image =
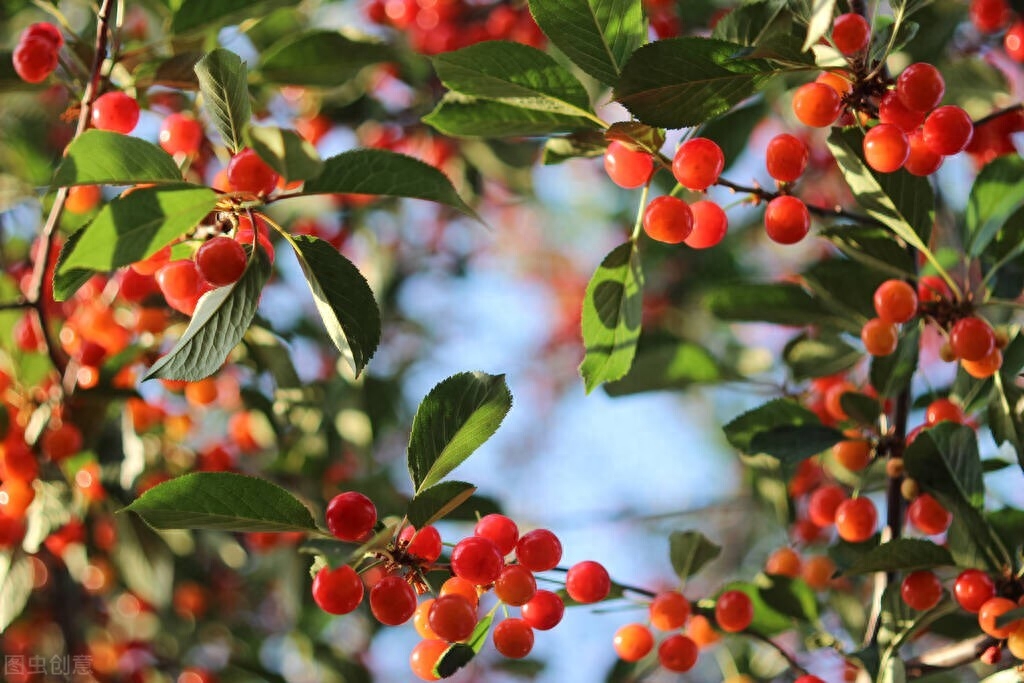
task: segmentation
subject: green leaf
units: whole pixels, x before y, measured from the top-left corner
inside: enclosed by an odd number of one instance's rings
[[[882,411],[882,406],[877,399],[855,391],[847,391],[840,396],[840,405],[849,418],[863,425],[870,427],[875,426]]]
[[[421,120],[444,134],[456,137],[539,137],[553,134],[592,130],[596,128],[596,124],[589,119],[524,108],[496,101],[473,98],[451,92],[446,94],[433,111]]]
[[[736,160],[747,150],[753,130],[764,119],[768,112],[768,105],[764,98],[758,97],[702,124],[695,132],[693,136],[706,138],[716,142],[722,150],[725,160],[724,170],[729,169]]]
[[[756,46],[762,43],[767,35],[779,29],[776,23],[786,4],[783,0],[755,0],[744,2],[734,8],[719,20],[713,28],[711,37],[718,40],[727,41],[744,46]]]
[[[182,183],[182,174],[171,156],[159,147],[141,139],[108,131],[92,129],[75,138],[68,147],[65,155],[57,169],[52,183],[55,187],[88,184],[126,185],[140,183]]]
[[[406,513],[409,521],[415,528],[420,529],[437,521],[462,504],[476,491],[476,487],[469,483],[458,481],[443,481],[418,492],[410,502]]]
[[[408,449],[408,467],[417,494],[437,483],[467,458],[497,430],[512,404],[512,398],[503,375],[490,375],[479,372],[466,372],[451,376],[435,386],[421,402],[414,419]]]
[[[486,41],[457,50],[440,54],[433,58],[434,67],[443,84],[451,90],[467,96],[501,102],[519,107],[569,116],[589,117],[593,116],[588,95],[582,84],[565,68],[544,52],[524,44],[504,41]]]
[[[271,271],[268,259],[261,248],[255,248],[244,273],[236,283],[210,291],[200,299],[188,326],[173,348],[153,365],[143,379],[162,378],[189,381],[196,381],[210,376],[219,370],[232,350],[242,339],[256,313],[260,295]]]
[[[849,225],[839,225],[821,230],[819,234],[833,242],[847,257],[869,266],[891,277],[904,277],[916,275],[915,265],[912,256],[896,240],[891,233],[883,228]]]
[[[176,4],[178,6],[171,23],[171,31],[176,35],[202,29],[209,30],[225,23],[235,17],[244,18],[259,16],[273,6],[284,4],[291,0],[218,0],[214,2],[207,0],[182,0]]]
[[[695,384],[716,382],[722,380],[725,375],[716,359],[705,349],[699,345],[666,335],[641,334],[634,359],[628,373],[621,379],[604,384],[605,391],[611,396],[620,396],[649,391],[672,390],[683,390]]]
[[[769,575],[764,582],[767,585],[759,586],[758,591],[760,597],[767,605],[780,614],[802,621],[811,622],[817,622],[819,610],[815,594],[808,584],[802,580],[779,575]]]
[[[588,394],[601,383],[620,379],[627,374],[632,364],[641,327],[643,274],[635,242],[629,241],[613,249],[605,258],[589,282],[585,293],[582,314],[582,334],[586,354],[579,368]]]
[[[855,260],[839,258],[828,258],[813,264],[802,273],[803,280],[817,299],[847,322],[847,331],[859,335],[863,322],[876,316],[872,301],[875,290],[886,279],[886,275]]]
[[[822,452],[844,439],[842,432],[820,424],[812,425],[784,425],[756,433],[751,440],[749,454],[766,454],[780,461],[786,470],[792,466],[807,458]]]
[[[1007,548],[1016,553],[1024,544],[1024,510],[1008,507],[1004,507],[986,514],[986,519]]]
[[[251,108],[247,83],[247,73],[246,66],[236,54],[222,48],[218,48],[209,53],[198,62],[195,67],[203,100],[203,105],[231,153],[236,153],[243,148],[245,128],[249,125],[251,117]]]
[[[197,91],[199,87],[198,78],[194,69],[196,64],[206,53],[190,50],[173,55],[165,59],[157,59],[141,62],[133,72],[134,84],[137,89],[147,89],[153,86],[161,86],[183,90]]]
[[[14,549],[0,553],[0,634],[23,612],[33,589],[33,579],[34,575],[32,563],[27,555]]]
[[[742,322],[763,322],[798,326],[818,324],[831,315],[808,292],[798,285],[778,283],[741,283],[721,286],[711,290],[705,299],[705,306],[720,320]]]
[[[62,252],[56,273],[54,295],[59,301],[68,298],[88,278],[78,271],[110,271],[148,257],[174,239],[195,227],[216,206],[217,194],[209,188],[192,185],[179,184],[142,188],[123,194],[103,206],[93,220],[70,240]]]
[[[469,639],[464,643],[455,643],[442,654],[434,668],[435,674],[442,678],[447,678],[463,667],[478,654],[487,640],[487,636],[493,622],[494,616],[493,611],[479,621]]]
[[[793,625],[790,617],[775,610],[762,598],[759,586],[753,582],[738,581],[728,583],[722,587],[722,591],[737,590],[746,594],[752,600],[754,611],[754,619],[745,631],[751,632],[770,637],[791,629]]]
[[[112,558],[128,588],[152,605],[161,608],[167,607],[171,601],[174,583],[174,571],[173,556],[165,541],[135,516],[119,515],[115,517],[118,542],[113,546]]]
[[[745,49],[742,45],[705,38],[688,37],[662,40],[643,46],[634,53],[625,65],[615,89],[615,98],[643,123],[664,128],[680,128],[698,125],[726,112],[732,107],[765,87],[772,78],[786,69],[775,66],[765,59],[738,59]]]
[[[530,9],[538,25],[553,43],[584,71],[607,85],[616,85],[624,63],[633,52],[646,41],[647,33],[641,0],[529,0]]]
[[[742,414],[724,426],[723,430],[729,443],[742,452],[748,454],[755,454],[753,443],[758,434],[766,433],[785,427],[818,427],[823,426],[816,415],[794,399],[775,399]]]
[[[862,356],[861,352],[848,344],[837,335],[824,335],[814,338],[809,337],[806,333],[802,333],[787,344],[783,351],[783,358],[796,381],[831,375],[848,369],[857,363]]]
[[[692,531],[672,531],[669,536],[669,557],[673,568],[680,580],[684,581],[698,573],[701,569],[720,555],[722,547],[712,542],[700,532]]]
[[[295,235],[287,238],[294,250],[322,320],[332,341],[358,377],[379,344],[381,331],[380,314],[373,293],[364,277],[352,263],[326,241],[311,236]]]
[[[370,40],[355,40],[336,31],[315,30],[288,37],[270,47],[263,55],[259,72],[265,81],[278,84],[331,87],[343,85],[365,67],[393,59],[395,55],[391,47],[384,43]]]
[[[984,166],[975,179],[968,201],[965,217],[966,226],[969,236],[969,245],[966,253],[972,257],[980,256],[1003,227],[1010,216],[1024,205],[1024,159],[1017,155],[1005,155],[996,158]]]
[[[552,137],[546,140],[542,152],[542,164],[547,165],[558,164],[574,158],[591,158],[601,156],[605,153],[607,142],[598,132],[587,132],[560,137]]]
[[[1006,377],[1001,369],[995,380],[991,398],[987,406],[987,421],[995,443],[999,445],[1007,443],[1016,451],[1019,465],[1024,469],[1024,392],[1016,386],[1012,377]]]
[[[876,572],[913,571],[943,566],[949,566],[954,564],[953,558],[947,549],[930,541],[921,539],[898,538],[876,546],[856,558],[844,573],[852,575]]]
[[[810,50],[823,37],[829,32],[833,22],[833,16],[837,0],[813,0],[807,22],[807,33],[802,47],[803,51]]]
[[[260,531],[267,532],[302,531],[315,532],[317,528],[307,507],[286,490],[266,480],[228,472],[196,472],[166,481],[150,489],[122,510],[135,512],[155,529],[213,529],[242,532]]]
[[[286,180],[294,181],[311,179],[319,175],[323,168],[323,163],[313,145],[294,131],[270,126],[250,127],[245,131],[245,141],[261,158]]]
[[[896,235],[919,251],[928,251],[927,245],[934,220],[935,199],[930,184],[926,178],[914,176],[902,169],[892,173],[879,173],[870,169],[862,159],[863,135],[858,128],[833,129],[828,140],[828,144],[856,200],[868,214],[892,230]]]
[[[921,326],[915,325],[911,327],[904,326],[896,351],[888,356],[871,358],[869,374],[871,386],[876,389],[882,398],[895,396],[908,387],[917,368]]]
[[[438,169],[413,157],[381,149],[356,149],[325,159],[323,172],[316,178],[305,183],[302,194],[356,193],[425,199],[447,205],[475,218],[476,214],[457,194],[449,179]]]

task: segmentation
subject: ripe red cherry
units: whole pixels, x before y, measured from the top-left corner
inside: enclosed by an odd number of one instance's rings
[[[199,151],[203,138],[203,127],[193,116],[182,113],[172,113],[165,118],[161,126],[158,139],[161,147],[170,154],[178,154],[195,155]]]
[[[120,91],[112,91],[102,95],[95,100],[92,111],[92,124],[95,128],[125,134],[129,133],[136,127],[140,114],[140,110],[137,100]]]
[[[899,324],[907,322],[916,314],[918,301],[916,292],[912,286],[903,280],[891,279],[879,284],[873,296],[873,304],[878,317],[888,322]]]
[[[227,179],[232,190],[257,194],[269,194],[275,189],[278,181],[278,174],[251,149],[245,148],[232,158],[227,167]]]
[[[160,268],[156,273],[156,282],[166,299],[187,299],[196,295],[199,290],[201,278],[196,265],[193,261],[183,259],[168,263]]]
[[[708,138],[693,138],[683,143],[677,150],[673,159],[672,172],[676,179],[683,187],[695,191],[702,191],[716,183],[725,165],[724,153],[718,144]]]
[[[631,149],[621,142],[614,141],[609,144],[604,157],[604,166],[608,175],[613,182],[621,187],[628,189],[636,188],[646,184],[652,175],[654,166],[652,157],[645,152]]]
[[[895,90],[889,90],[882,97],[879,104],[879,113],[878,117],[880,122],[894,124],[909,134],[921,126],[925,122],[926,113],[909,109],[901,100]]]
[[[575,601],[586,604],[601,601],[608,595],[611,589],[611,582],[609,574],[603,565],[594,561],[583,561],[572,566],[567,572],[565,585],[568,595]]]
[[[931,402],[926,409],[925,417],[925,421],[928,426],[933,426],[943,421],[950,421],[956,423],[961,423],[965,420],[963,411],[958,404],[947,398],[939,398]]]
[[[559,596],[555,593],[542,589],[536,591],[535,595],[521,608],[522,618],[533,628],[539,630],[549,630],[555,627],[561,620],[564,614],[564,604]]]
[[[688,237],[684,239],[684,243],[688,246],[695,249],[703,249],[712,247],[721,242],[727,232],[728,224],[728,219],[723,209],[713,201],[707,200],[702,200],[689,205],[693,218],[693,227]]]
[[[933,303],[944,300],[948,300],[952,298],[952,293],[948,285],[940,276],[934,275],[927,275],[922,277],[918,281],[917,290],[919,302],[926,303]]]
[[[648,236],[657,241],[670,244],[677,244],[682,242],[692,233],[693,223],[693,214],[688,204],[684,201],[675,197],[665,195],[657,197],[648,204],[644,211],[642,222],[644,229]]]
[[[43,81],[57,68],[59,61],[57,50],[49,40],[38,36],[32,36],[21,39],[14,50],[12,57],[13,67],[19,78],[28,83],[39,83]]]
[[[841,503],[836,510],[835,522],[840,538],[849,542],[856,543],[868,540],[875,532],[877,525],[878,517],[877,510],[873,502],[869,498],[860,497],[849,499]]]
[[[503,602],[511,606],[522,606],[532,598],[537,590],[537,583],[531,571],[521,565],[513,564],[504,567],[494,585],[495,595]]]
[[[795,136],[788,134],[778,134],[768,144],[765,157],[767,170],[770,176],[779,182],[793,182],[801,176],[807,165],[809,158],[809,151],[805,143]]]
[[[960,573],[955,582],[953,589],[954,595],[959,605],[968,612],[977,613],[988,600],[995,597],[996,587],[992,579],[983,571],[976,569],[967,569]]]
[[[752,601],[747,594],[737,590],[728,590],[719,595],[715,603],[715,619],[721,629],[728,632],[733,633],[744,630],[752,623],[754,616],[754,609]]]
[[[827,127],[832,125],[840,115],[843,107],[840,95],[831,87],[825,83],[813,82],[804,85],[797,89],[794,95],[792,104],[794,113],[803,124],[812,127]]]
[[[779,244],[794,244],[803,239],[809,232],[811,220],[809,211],[803,201],[790,195],[784,195],[772,199],[767,205],[764,218],[764,224],[768,237]]]
[[[941,101],[945,91],[944,79],[939,71],[933,65],[922,62],[910,64],[898,77],[895,90],[905,106],[912,110],[920,112],[928,112],[935,108]]]
[[[846,13],[835,18],[833,23],[832,38],[836,48],[843,54],[847,56],[855,55],[865,49],[869,45],[871,33],[869,24],[864,17],[856,13]]]
[[[952,514],[941,505],[934,497],[927,493],[922,493],[914,499],[908,507],[907,516],[909,522],[924,534],[933,535],[944,533],[950,526],[952,519]]]
[[[196,263],[200,273],[205,280],[216,287],[224,286],[236,283],[246,269],[246,254],[240,243],[226,236],[216,236],[203,244],[196,253]]]
[[[458,642],[466,639],[472,634],[477,622],[476,607],[462,595],[450,594],[436,598],[433,602],[428,613],[428,624],[437,636],[450,642]]]
[[[439,639],[425,639],[416,645],[411,652],[409,662],[411,671],[420,679],[426,681],[437,681],[441,678],[433,672],[440,659],[450,646],[449,642]]]
[[[686,623],[691,611],[690,602],[677,590],[668,590],[660,593],[654,598],[649,607],[649,615],[652,626],[663,631],[672,631],[680,628]]]
[[[556,535],[547,529],[537,529],[520,536],[516,546],[516,557],[519,563],[534,572],[546,571],[555,568],[562,557],[562,546]]]
[[[693,668],[698,657],[699,649],[696,643],[690,637],[680,634],[674,634],[662,641],[658,648],[658,659],[661,666],[670,671],[677,672],[686,672]]]
[[[474,529],[474,534],[490,539],[497,547],[503,556],[513,551],[519,536],[519,531],[515,522],[506,516],[495,513],[482,517],[477,523]]]
[[[532,627],[524,620],[516,618],[505,618],[494,629],[492,637],[496,650],[504,656],[513,659],[520,659],[527,656],[532,649],[534,642],[534,635]]]
[[[860,471],[867,467],[871,461],[871,445],[868,441],[860,440],[846,440],[838,443],[833,447],[833,454],[837,462],[850,471]]]
[[[901,168],[908,158],[910,149],[907,135],[898,127],[892,124],[879,124],[866,133],[863,143],[863,152],[865,160],[872,169],[885,173],[891,173]]]
[[[1024,62],[1024,20],[1018,20],[1006,32],[1003,43],[1006,53],[1014,60],[1018,62]]]
[[[312,593],[314,600],[320,608],[329,613],[338,615],[349,613],[356,609],[362,601],[364,594],[364,588],[362,580],[351,566],[345,565],[332,570],[328,567],[321,568],[313,580]]]
[[[957,358],[968,361],[978,361],[988,356],[995,347],[995,335],[990,325],[984,320],[977,317],[970,316],[961,319],[955,323],[950,332],[950,345]]]
[[[986,356],[977,361],[960,360],[961,368],[971,376],[977,379],[986,379],[992,376],[1001,368],[1003,361],[1002,351],[998,348],[993,348]]]
[[[620,627],[614,635],[613,646],[616,652],[621,659],[628,662],[636,662],[643,658],[653,649],[654,643],[653,634],[644,624],[632,623]]]
[[[808,518],[816,525],[820,527],[826,527],[831,525],[835,522],[836,512],[840,504],[848,498],[845,489],[838,485],[832,484],[819,487],[811,494],[808,503]]]
[[[970,20],[978,30],[984,33],[995,33],[1002,29],[1010,20],[1012,16],[1011,10],[1006,0],[972,0],[969,9]]]
[[[362,540],[372,529],[377,522],[377,511],[373,501],[359,492],[349,491],[334,496],[328,504],[325,515],[328,528],[333,535],[341,540],[353,542]]]
[[[58,27],[53,24],[46,22],[38,22],[32,24],[24,30],[19,40],[25,40],[29,38],[39,38],[44,40],[50,44],[54,50],[59,50],[64,44],[64,38]]]
[[[906,604],[917,611],[925,611],[930,609],[938,603],[942,596],[942,585],[939,579],[933,572],[926,570],[920,570],[908,574],[904,579],[901,585],[901,597]]]
[[[943,162],[943,156],[935,152],[927,145],[922,130],[917,130],[909,134],[908,138],[910,149],[904,168],[913,175],[921,177],[929,176],[940,168]]]
[[[385,625],[396,626],[404,623],[412,617],[416,609],[417,603],[415,591],[404,578],[396,575],[391,575],[381,578],[371,589],[369,595],[371,611],[377,620]]]
[[[407,553],[416,557],[426,563],[432,563],[440,557],[442,550],[442,543],[440,535],[435,527],[429,525],[417,531],[413,526],[406,526],[399,535],[399,540],[408,544],[405,549]]]
[[[969,143],[973,135],[973,123],[970,117],[962,108],[952,105],[946,105],[936,109],[929,114],[924,124],[923,131],[923,137],[926,144],[936,154],[947,156],[963,151]]]
[[[453,549],[451,559],[451,569],[454,574],[478,586],[491,584],[498,578],[504,565],[504,559],[497,547],[490,539],[480,536],[471,536],[463,539]]]
[[[979,625],[983,631],[994,638],[1001,639],[1007,638],[1018,626],[1021,622],[1015,621],[1002,627],[996,626],[996,619],[1003,614],[1018,607],[1017,603],[1005,597],[994,597],[984,602],[978,612]]]
[[[898,330],[895,324],[886,321],[879,318],[874,318],[866,322],[861,331],[861,339],[867,353],[872,356],[877,357],[887,356],[895,352],[898,345]]]

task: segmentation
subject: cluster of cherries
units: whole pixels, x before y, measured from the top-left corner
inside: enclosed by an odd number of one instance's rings
[[[23,81],[34,84],[42,82],[55,71],[59,63],[59,52],[64,43],[64,39],[59,29],[51,23],[39,22],[31,25],[23,31],[13,52],[12,59],[15,72]]]
[[[395,28],[406,35],[414,49],[425,54],[437,54],[454,50],[488,40],[508,40],[541,48],[547,40],[532,18],[526,3],[493,2],[486,4],[464,0],[370,0],[365,6],[365,14],[374,23]]]
[[[908,322],[918,315],[922,315],[939,326],[947,338],[940,349],[941,358],[948,361],[958,360],[965,372],[978,379],[985,379],[997,372],[1003,363],[1002,348],[1007,342],[1006,334],[998,334],[985,319],[972,313],[963,305],[957,303],[945,281],[937,276],[925,276],[919,279],[917,290],[906,281],[894,279],[883,282],[874,293],[873,301],[877,317],[870,320],[862,328],[861,337],[867,352],[874,356],[887,356],[895,351],[898,343],[898,325]]]
[[[969,9],[969,16],[972,23],[982,34],[998,35],[1004,31],[1002,43],[1007,55],[1017,62],[1024,62],[1024,20],[1015,14],[1007,0],[972,0]]]

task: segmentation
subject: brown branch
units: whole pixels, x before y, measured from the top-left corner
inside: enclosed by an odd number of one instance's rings
[[[931,673],[954,669],[977,660],[988,648],[999,643],[996,639],[984,635],[971,639],[957,642],[924,653],[905,662],[907,678],[919,678]]]
[[[68,195],[69,188],[62,187],[57,190],[55,199],[40,237],[42,246],[41,253],[36,254],[26,299],[36,315],[42,334],[47,353],[54,367],[62,376],[66,373],[68,360],[49,329],[47,305],[52,293],[46,285],[48,267],[53,253],[55,238]],[[109,35],[109,23],[114,4],[113,0],[103,0],[97,15],[97,32],[95,42],[95,52],[89,80],[82,97],[79,118],[74,137],[78,137],[87,129],[91,116],[93,102],[100,83],[102,68],[105,60]]]
[[[0,302],[0,311],[6,311],[30,308],[34,308],[34,304],[24,299],[20,299],[12,302]]]
[[[976,128],[1009,113],[1020,111],[1024,111],[1024,103],[1016,103],[1014,105],[994,111],[984,117],[978,119],[973,122],[974,127]]]
[[[846,211],[837,206],[831,208],[814,205],[805,202],[809,212],[822,217],[831,218],[844,218],[868,225],[882,225],[873,218]],[[761,201],[766,202],[788,193],[778,192],[772,192],[760,187],[746,186],[741,185],[720,177],[716,184],[728,188],[737,193],[747,193]]]

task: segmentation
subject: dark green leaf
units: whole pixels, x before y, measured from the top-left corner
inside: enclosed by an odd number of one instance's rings
[[[408,449],[408,468],[417,493],[425,490],[441,480],[467,458],[497,430],[512,404],[512,398],[503,375],[490,375],[478,372],[453,375],[435,386],[421,402],[414,419]]]
[[[33,590],[33,579],[34,575],[33,566],[28,556],[15,550],[8,550],[0,553],[0,634],[22,613]]]
[[[745,48],[734,43],[704,38],[689,37],[660,40],[638,49],[624,66],[621,77],[615,89],[615,99],[626,107],[637,119],[649,125],[668,128],[679,128],[698,125],[726,112],[732,107],[766,86],[771,79],[783,70],[764,59],[738,59]]]
[[[244,145],[244,132],[251,120],[251,109],[247,81],[247,71],[244,62],[235,54],[222,48],[218,48],[209,53],[198,62],[195,67],[203,100],[203,105],[230,151],[236,154]]]
[[[245,133],[246,144],[250,147],[282,177],[289,181],[307,180],[318,176],[323,168],[323,163],[313,145],[293,131],[270,126],[248,127]]]
[[[833,16],[837,0],[812,0],[808,15],[805,22],[807,26],[806,36],[802,47],[804,51],[810,50],[823,37],[829,32],[833,22]]]
[[[903,240],[920,251],[926,251],[934,219],[935,200],[930,184],[926,178],[915,176],[902,169],[892,173],[878,173],[868,167],[862,158],[863,135],[858,128],[834,129],[829,137],[828,144],[856,200],[869,215],[884,224]]]
[[[448,93],[430,114],[421,120],[444,134],[457,137],[538,137],[552,134],[591,130],[597,126],[589,119],[524,108],[496,101],[471,98],[455,93]]]
[[[619,121],[611,124],[604,132],[605,141],[619,141],[632,148],[646,151],[652,155],[658,155],[666,140],[665,131],[636,121]]]
[[[748,148],[753,130],[765,117],[769,109],[764,98],[758,96],[747,103],[732,109],[726,113],[710,120],[699,127],[693,136],[710,139],[717,143],[723,151],[725,162],[723,170],[727,170]]]
[[[54,176],[53,186],[66,186],[88,184],[126,185],[138,183],[182,183],[182,175],[173,158],[160,148],[142,139],[107,131],[93,129],[86,131],[71,142]]]
[[[647,31],[640,0],[529,0],[530,9],[538,25],[553,43],[584,71],[607,85],[616,85],[623,65],[636,48],[646,42]]]
[[[137,513],[151,526],[158,529],[215,529],[240,532],[257,531],[275,532],[292,531],[315,532],[317,528],[308,509],[288,491],[266,480],[228,472],[198,472],[185,475],[156,485],[123,509]]]
[[[699,531],[672,531],[669,536],[669,557],[673,568],[680,580],[684,581],[698,573],[702,568],[720,555],[722,548],[711,541]]]
[[[882,228],[848,225],[841,225],[821,230],[819,234],[830,240],[848,257],[869,266],[890,277],[900,277],[913,276],[916,272],[912,256],[894,238],[892,233]]]
[[[849,391],[844,393],[840,396],[840,405],[849,418],[865,426],[872,427],[876,425],[878,419],[882,412],[882,407],[878,400],[858,392]]]
[[[269,48],[263,55],[259,72],[265,80],[272,83],[293,85],[330,87],[343,85],[366,66],[394,59],[393,51],[387,44],[368,40],[355,40],[335,31],[315,30],[288,37]]]
[[[442,518],[466,501],[476,491],[476,487],[469,483],[457,481],[444,481],[424,489],[410,501],[406,514],[410,523],[418,529],[433,523]]]
[[[816,429],[824,426],[815,414],[793,399],[780,399],[771,401],[742,414],[725,425],[723,429],[729,443],[745,454],[755,454],[753,439],[760,434],[767,434],[775,430],[788,427],[805,427]],[[829,446],[825,445],[821,450]]]
[[[181,0],[172,20],[171,29],[174,34],[180,34],[200,29],[209,30],[225,23],[236,17],[243,18],[259,16],[268,9],[276,5],[284,4],[290,0],[217,0],[213,3],[209,0]]]
[[[973,429],[967,426],[948,422],[938,424],[929,431],[929,435],[955,479],[964,498],[974,507],[979,508],[983,507],[985,491],[976,434]]]
[[[189,381],[204,379],[218,371],[232,350],[242,339],[255,315],[261,292],[271,272],[269,261],[261,248],[256,247],[241,278],[234,284],[212,290],[200,299],[188,326],[173,348],[150,368],[143,380],[162,378]]]
[[[305,183],[302,194],[356,193],[425,199],[447,205],[476,218],[475,212],[459,197],[450,181],[440,170],[413,157],[381,149],[356,149],[324,160],[324,169],[320,176]]]
[[[965,217],[966,227],[969,234],[968,255],[974,257],[979,256],[1003,227],[1010,216],[1024,205],[1024,159],[1017,155],[1005,155],[996,158],[984,166],[975,179],[969,198]]]
[[[434,67],[443,84],[451,90],[466,96],[496,101],[523,108],[576,117],[592,117],[588,94],[580,82],[566,69],[545,53],[527,45],[505,41],[485,41],[457,50],[440,54],[433,58]]]
[[[129,515],[117,515],[115,519],[117,534],[117,541],[112,551],[112,558],[128,588],[155,607],[163,608],[169,606],[172,596],[174,571],[173,558],[171,551],[164,540],[136,517]]]
[[[714,289],[706,296],[705,304],[715,316],[723,320],[741,322],[768,322],[777,324],[798,326],[821,323],[823,318],[828,318],[830,314],[800,286],[791,284],[773,283],[768,284],[745,283],[722,286]]]
[[[907,388],[917,368],[921,325],[915,325],[909,328],[904,326],[896,351],[888,356],[872,358],[869,372],[871,384],[882,398],[894,396]]]
[[[257,325],[251,325],[243,338],[243,342],[259,371],[269,371],[273,378],[278,389],[299,389],[303,386],[292,361],[290,353],[280,338],[268,329]]]
[[[196,91],[199,87],[195,66],[205,53],[198,51],[187,51],[162,60],[144,61],[134,71],[135,86],[140,89],[161,86],[183,90]]]
[[[573,158],[590,158],[603,155],[608,144],[601,135],[595,132],[591,133],[587,132],[560,137],[552,137],[546,140],[544,146],[542,154],[542,163],[546,165],[558,164]]]
[[[986,519],[1002,541],[1005,546],[1013,552],[1024,546],[1024,510],[1008,507],[1004,507],[987,514]]]
[[[355,266],[326,241],[311,236],[296,235],[288,237],[288,242],[293,246],[320,315],[331,339],[357,377],[374,353],[380,340],[381,328],[380,314],[369,284]]]
[[[1009,379],[1001,374],[997,378],[992,393],[992,399],[988,402],[987,409],[988,424],[994,440],[999,445],[1006,443],[1010,444],[1016,453],[1020,466],[1024,470],[1024,393]]]
[[[210,188],[182,184],[143,188],[126,193],[104,205],[94,219],[68,243],[61,255],[54,291],[55,299],[65,300],[85,281],[75,275],[77,271],[110,271],[148,257],[174,239],[196,226],[216,206],[217,194]]]
[[[613,397],[649,391],[686,389],[694,384],[720,381],[725,376],[717,360],[705,349],[699,345],[669,336],[641,334],[634,359],[628,373],[621,379],[604,384],[605,391]]]
[[[759,595],[764,602],[776,612],[801,621],[817,622],[819,611],[814,592],[807,583],[800,579],[795,579],[779,575],[769,575],[765,581],[766,585],[759,586],[758,591]]]
[[[901,50],[917,35],[920,27],[918,23],[910,21],[893,22],[891,18],[883,15],[876,15],[870,43],[868,53],[872,61],[884,60],[889,53]]]
[[[798,381],[831,375],[849,369],[861,359],[862,353],[845,342],[839,336],[828,335],[812,338],[805,334],[801,334],[788,343],[783,352],[783,359],[792,372],[793,379]]]
[[[911,571],[953,565],[954,561],[948,550],[930,541],[920,539],[898,538],[874,547],[856,558],[844,572],[851,575],[876,572]]]
[[[766,454],[780,461],[786,470],[807,458],[822,452],[844,439],[843,433],[835,429],[819,424],[807,425],[783,425],[755,433],[750,442],[750,450],[748,454]]]
[[[857,563],[866,555],[879,545],[880,536],[876,533],[866,541],[858,543],[836,540],[827,550],[828,556],[834,561],[839,572],[844,572]]]
[[[779,29],[775,25],[786,4],[784,0],[755,0],[742,3],[730,11],[715,24],[711,37],[718,40],[730,42],[744,46],[758,46],[768,34]]]
[[[848,323],[846,329],[852,333],[859,334],[863,322],[876,315],[872,301],[873,295],[878,286],[888,277],[882,273],[854,260],[839,258],[829,258],[818,261],[801,274],[807,286],[822,304],[835,312]]]
[[[585,292],[582,315],[582,332],[585,354],[580,370],[588,394],[601,383],[617,380],[625,376],[632,365],[641,325],[643,275],[636,243],[629,241],[617,247],[607,255],[591,279]]]
[[[479,653],[487,639],[494,616],[490,613],[482,619],[478,623],[470,637],[465,643],[455,643],[444,652],[434,668],[435,674],[443,678],[447,678],[463,667]]]

